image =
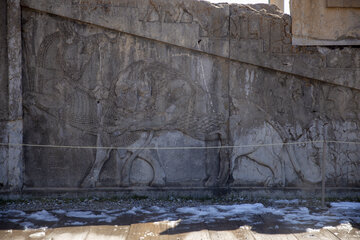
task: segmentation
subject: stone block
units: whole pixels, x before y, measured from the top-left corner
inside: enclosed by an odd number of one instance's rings
[[[317,1],[307,0],[293,0],[291,6],[293,45],[303,45],[307,46],[312,45],[323,45],[327,46],[340,45],[360,45],[360,38],[359,19],[360,11],[359,6],[359,1],[337,0],[321,0]]]

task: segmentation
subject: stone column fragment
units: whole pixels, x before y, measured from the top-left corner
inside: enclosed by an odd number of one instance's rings
[[[7,185],[12,190],[20,190],[23,183],[23,156],[22,152],[23,126],[22,97],[22,62],[21,39],[21,13],[20,0],[7,0],[7,35],[8,57],[8,115],[8,122],[7,126],[8,138],[8,142],[11,144],[8,149],[8,156],[7,160],[8,172],[7,176],[8,180]]]

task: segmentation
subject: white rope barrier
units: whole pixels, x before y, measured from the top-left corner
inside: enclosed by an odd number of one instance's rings
[[[85,146],[63,145],[47,145],[39,144],[17,143],[0,143],[0,146],[11,147],[29,147],[50,148],[57,148],[80,149],[90,149],[119,150],[136,150],[140,149],[147,150],[172,150],[195,149],[230,149],[239,148],[262,147],[275,146],[294,145],[309,144],[328,143],[351,144],[360,144],[360,142],[342,141],[322,140],[317,141],[311,141],[295,142],[279,143],[257,144],[237,145],[231,146],[227,145],[223,146],[194,146],[172,147],[127,147],[105,146]]]

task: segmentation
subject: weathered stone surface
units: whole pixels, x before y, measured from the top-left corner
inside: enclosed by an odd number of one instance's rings
[[[12,146],[0,146],[0,152],[1,159],[0,166],[2,169],[0,175],[0,184],[5,188],[13,190],[21,190],[23,182],[23,166],[22,145],[21,147],[23,134],[22,121],[23,108],[22,103],[22,81],[21,26],[21,9],[19,0],[8,0],[7,2],[3,1],[0,6],[2,13],[2,21],[1,30],[4,35],[1,35],[1,58],[2,62],[0,70],[1,77],[0,82],[0,102],[0,124],[1,122],[0,139],[2,144],[10,143]],[[4,22],[6,27],[3,26]]]
[[[360,5],[359,1],[354,1],[320,0],[316,1],[308,0],[292,0],[291,9],[291,13],[293,21],[292,29],[294,45],[325,45],[329,46],[334,45],[360,45]]]
[[[8,0],[7,5],[7,42],[8,46],[7,50],[8,56],[8,92],[9,96],[8,107],[9,120],[18,120],[22,118],[22,83],[21,79],[22,75],[22,60],[21,33],[21,13],[20,0]]]
[[[353,65],[349,68],[340,66],[332,67],[326,65],[325,61],[329,56],[316,47],[298,47],[292,46],[291,25],[291,20],[289,16],[279,11],[275,5],[261,4],[250,5],[234,4],[212,4],[205,1],[181,0],[172,1],[158,0],[145,0],[127,1],[129,0],[99,2],[95,1],[73,1],[67,0],[63,2],[43,0],[22,0],[22,5],[27,7],[65,17],[128,33],[203,52],[243,62],[332,83],[360,89],[360,69]],[[359,49],[351,49],[354,53],[359,54]],[[354,65],[356,59],[349,55]]]
[[[0,187],[1,189],[6,187],[7,186],[8,176],[8,170],[7,172],[8,166],[7,167],[8,162],[7,154],[8,154],[6,146],[0,146]],[[3,143],[7,142],[7,138],[6,129],[7,127],[5,122],[0,122],[0,142]]]
[[[8,72],[7,55],[7,43],[6,36],[7,28],[6,21],[7,23],[6,16],[7,16],[6,11],[7,10],[6,1],[0,1],[0,18],[1,16],[0,25],[0,63],[1,61],[0,68],[0,142],[3,143],[7,141],[6,134],[6,122],[5,122],[8,118],[8,78],[7,70]],[[4,146],[0,146],[0,188],[7,184],[7,180],[7,148]]]
[[[315,143],[311,144],[285,145],[292,142],[320,141],[325,138],[340,141],[359,142],[360,106],[360,91],[324,84],[317,81],[303,79],[285,74],[233,62],[230,67],[230,97],[231,101],[230,124],[230,139],[231,145],[285,143],[279,146],[258,146],[247,148],[239,148],[232,152],[231,161],[231,167],[234,184],[247,185],[286,186],[305,186],[321,182],[321,174],[322,144]],[[328,147],[326,158],[327,186],[357,186],[360,180],[358,176],[359,169],[360,148],[354,144],[330,143]]]
[[[31,8],[78,20],[116,30],[192,49],[227,57],[229,53],[229,43],[226,37],[229,29],[228,25],[229,7],[227,4],[212,4],[206,1],[176,0],[169,1],[165,0],[152,0],[146,1],[142,0],[98,1],[67,0],[60,2],[56,1],[40,0],[35,1],[29,0],[23,0],[22,5]]]
[[[360,8],[360,2],[355,0],[327,0],[326,5],[328,7],[345,8]]]
[[[354,88],[360,89],[360,78],[359,61],[358,56],[360,52],[358,48],[344,48],[343,50],[317,47],[299,47],[291,45],[292,38],[291,31],[291,20],[290,16],[279,13],[274,5],[269,6],[265,4],[249,5],[250,6],[233,4],[230,7],[230,50],[230,58],[243,62],[305,77]],[[339,54],[343,60],[344,58],[348,59],[347,64],[338,60]]]
[[[21,86],[16,81],[9,85],[8,107],[13,117],[6,124],[8,131],[0,137],[13,143],[21,143],[23,135],[25,143],[47,145],[47,147],[24,147],[25,174],[24,187],[78,187],[82,188],[101,187],[208,187],[213,186],[312,187],[319,186],[321,175],[322,144],[317,143],[289,144],[289,143],[327,140],[353,142],[360,142],[360,50],[355,48],[297,47],[291,45],[291,18],[272,5],[263,4],[251,5],[223,4],[215,5],[201,1],[182,0],[172,1],[152,0],[122,1],[43,1],[23,0],[21,14],[23,67],[21,99]],[[326,185],[339,187],[360,187],[360,148],[355,144],[329,142],[326,153]],[[1,174],[22,183],[21,161],[6,160],[1,163],[12,171]],[[12,147],[5,154],[12,155],[7,159],[21,159],[21,148]],[[21,49],[19,45],[8,57],[14,64],[13,54]],[[22,127],[22,114],[16,103],[21,105],[20,110],[24,109],[24,127]],[[97,148],[78,148],[65,146],[94,146]],[[15,80],[20,78],[13,70]],[[16,97],[24,101],[15,101]]]
[[[7,10],[6,1],[1,1],[0,6],[0,14],[1,18],[0,23],[0,63],[1,61],[0,68],[0,121],[3,121],[8,119],[8,78],[7,49],[7,23],[6,25]]]
[[[8,169],[7,178],[7,184],[9,188],[17,191],[22,189],[23,183],[23,173],[24,169],[23,154],[23,149],[21,145],[17,145],[22,143],[23,135],[23,119],[8,122],[7,127],[8,137],[7,141],[11,144],[8,148],[7,158],[8,162],[7,165]]]
[[[28,72],[24,95],[26,109],[24,141],[39,144],[139,147],[149,147],[166,146],[173,142],[172,146],[215,145],[226,142],[227,133],[226,124],[228,115],[227,82],[228,63],[224,60],[132,36],[85,25],[28,10],[23,10],[24,31],[23,35]],[[228,159],[219,157],[215,150],[199,150],[193,155],[193,150],[169,151],[159,152],[140,150],[128,151],[99,149],[94,151],[72,150],[36,149],[30,148],[25,150],[26,172],[30,186],[43,186],[46,182],[36,169],[50,176],[55,175],[68,181],[58,181],[54,186],[80,186],[87,187],[97,185],[103,166],[107,161],[116,163],[117,168],[113,176],[121,176],[114,182],[122,186],[127,186],[139,180],[139,185],[144,179],[133,176],[133,163],[144,161],[155,169],[148,174],[149,166],[138,164],[147,169],[145,173],[153,176],[149,185],[165,185],[167,177],[173,182],[179,178],[197,185],[226,183],[227,177]],[[179,165],[178,161],[184,161],[182,164],[199,162],[206,170],[198,176],[192,176],[192,171],[185,171],[178,176],[172,176],[171,165],[175,166]],[[31,39],[39,39],[35,43]],[[45,169],[40,166],[47,164]]]
[[[284,12],[284,1],[282,0],[270,0],[269,3],[269,4],[273,4],[277,6],[280,10]]]
[[[24,165],[21,145],[23,142],[23,115],[22,92],[22,53],[21,30],[21,13],[20,0],[7,0],[7,40],[8,48],[7,46],[8,58],[8,94],[9,98],[8,105],[8,123],[7,127],[8,143],[12,144],[14,145],[9,146],[7,155],[8,159],[8,187],[13,190],[21,190],[23,183],[23,169]]]

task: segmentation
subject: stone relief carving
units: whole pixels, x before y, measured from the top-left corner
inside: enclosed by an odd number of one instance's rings
[[[242,62],[293,74],[353,88],[360,89],[358,79],[360,52],[358,48],[348,47],[335,49],[324,47],[303,47],[291,45],[292,38],[290,28],[291,24],[291,17],[281,12],[274,6],[266,4],[254,4],[250,5],[236,4],[214,4],[204,1],[180,0],[173,1],[155,0],[124,0],[113,2],[92,0],[88,1],[77,0],[69,1],[70,4],[60,3],[54,0],[23,0],[22,5],[29,8],[104,27],[156,40],[170,44],[223,57]]]
[[[357,84],[359,63],[358,61],[360,52],[355,48],[350,47],[331,49],[333,48],[312,46],[307,47],[291,45],[293,38],[290,27],[292,24],[291,17],[277,10],[275,6],[271,7],[262,4],[250,5],[236,5],[230,5],[230,49],[233,49],[230,53],[231,58],[252,64],[267,67],[281,71],[288,72],[303,76],[358,89]]]
[[[230,183],[234,186],[305,186],[319,183],[321,148],[318,144],[292,145],[227,149],[212,149],[176,152],[178,150],[159,151],[147,148],[170,146],[188,146],[211,147],[248,144],[285,143],[297,141],[322,140],[323,132],[327,132],[329,139],[338,139],[346,141],[358,141],[360,102],[358,91],[317,82],[242,64],[224,61],[218,69],[212,65],[204,71],[202,64],[210,61],[208,56],[192,53],[180,53],[185,50],[107,30],[33,12],[24,10],[24,44],[27,56],[26,61],[24,100],[25,118],[29,130],[25,135],[29,140],[44,144],[71,145],[92,145],[100,148],[85,151],[86,159],[83,150],[66,151],[67,159],[77,159],[81,175],[76,184],[82,187],[100,186],[104,178],[109,186],[167,186],[171,184],[205,186],[223,186]],[[328,182],[335,185],[360,183],[356,173],[359,169],[359,150],[355,147],[329,144]],[[240,24],[231,36],[239,42],[248,39],[259,40],[266,51],[284,52],[284,48],[272,43],[259,22],[264,23],[257,16],[248,16]],[[192,21],[200,21],[199,15],[192,13],[191,6],[179,5],[179,9],[157,6],[158,1],[150,1],[154,4],[145,11],[143,21],[180,22],[192,15]],[[53,163],[50,168],[58,168],[62,158],[60,153],[53,154],[51,150],[40,150],[36,153],[28,151],[28,159],[35,159],[49,154]],[[172,166],[181,167],[190,173],[182,175],[173,170]],[[117,150],[103,148],[119,146],[139,149]],[[49,25],[40,27],[38,22],[43,17]],[[186,167],[196,161],[198,171]],[[38,45],[31,45],[31,39],[40,37]],[[224,81],[230,89],[220,87],[218,83]],[[230,76],[220,74],[226,68]],[[167,4],[188,4],[181,1]],[[220,36],[220,31],[209,34]],[[230,101],[231,109],[224,108]],[[168,57],[178,55],[180,60]],[[280,42],[287,45],[285,37]],[[212,75],[206,81],[205,74]],[[287,26],[276,23],[281,28]]]
[[[237,71],[230,83],[233,89],[242,89],[238,92],[232,90],[232,111],[230,115],[231,141],[234,145],[250,144],[281,143],[277,146],[260,146],[248,148],[239,148],[232,152],[231,162],[232,174],[235,184],[263,184],[268,186],[313,185],[321,182],[321,172],[322,144],[308,143],[294,145],[285,143],[313,141],[327,139],[327,140],[358,141],[359,137],[354,134],[360,123],[359,113],[359,106],[356,102],[358,92],[341,87],[335,87],[310,81],[306,81],[280,74],[273,74],[269,72],[248,66],[233,65]],[[359,149],[354,145],[328,144],[329,153],[326,157],[328,184],[345,184],[347,176],[353,176],[354,172],[359,171],[358,161]],[[334,165],[342,163],[347,170],[342,170]],[[268,90],[259,95],[260,91],[259,86]],[[249,175],[245,170],[245,166],[254,173]],[[337,173],[340,169],[341,174]]]
[[[228,37],[228,29],[227,8],[213,7],[216,6],[208,2],[198,2],[178,0],[173,1],[159,0],[150,0],[143,5],[148,6],[142,9],[142,13],[140,21],[150,22],[171,23],[197,23],[200,27],[200,36],[205,37]]]
[[[230,38],[237,41],[241,46],[245,46],[248,44],[255,47],[259,52],[282,53],[292,53],[291,38],[290,28],[291,24],[291,20],[289,16],[282,13],[278,10],[276,6],[272,5],[270,7],[265,4],[258,4],[254,5],[235,5],[231,7],[230,24]]]
[[[201,87],[194,84],[187,75],[166,64],[154,61],[134,61],[116,74],[110,74],[110,79],[100,79],[96,77],[102,69],[98,65],[101,58],[101,46],[110,46],[108,52],[119,42],[117,35],[111,39],[104,33],[83,35],[70,24],[61,22],[57,24],[58,30],[44,37],[36,54],[36,66],[38,73],[38,77],[29,77],[28,89],[25,94],[25,105],[31,115],[41,115],[54,118],[60,131],[66,125],[76,128],[84,134],[92,135],[96,139],[95,144],[99,148],[94,151],[94,158],[90,167],[80,185],[84,187],[94,187],[98,181],[103,167],[112,155],[112,151],[119,151],[115,158],[121,156],[120,177],[119,185],[124,186],[143,184],[155,186],[165,184],[165,173],[158,159],[142,149],[124,151],[120,150],[102,149],[102,147],[149,147],[153,145],[153,138],[163,131],[179,131],[192,138],[211,144],[226,144],[226,133],[224,129],[225,115],[214,110],[207,114],[202,111],[197,110],[195,106],[196,96],[205,99],[209,94]],[[220,151],[220,160],[216,153],[206,160],[207,175],[205,184],[209,185],[220,184],[226,182],[228,162],[225,151]],[[140,173],[134,174],[136,166],[147,168],[146,172],[153,172],[145,179],[138,179]],[[67,144],[65,136],[59,139],[58,144]],[[213,167],[214,161],[220,161],[220,169]]]

